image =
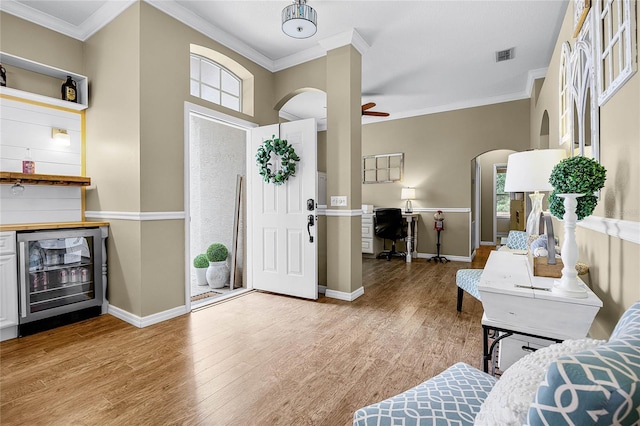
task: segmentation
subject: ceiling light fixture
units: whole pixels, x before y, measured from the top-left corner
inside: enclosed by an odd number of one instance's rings
[[[294,0],[293,4],[284,8],[282,12],[282,29],[284,33],[291,37],[301,39],[313,36],[317,30],[317,14],[315,10],[306,4],[306,0]]]

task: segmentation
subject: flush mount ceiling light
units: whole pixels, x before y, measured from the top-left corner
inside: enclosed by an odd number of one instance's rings
[[[282,29],[284,33],[291,37],[301,39],[313,36],[317,30],[317,15],[315,10],[306,4],[306,0],[294,0],[293,4],[284,8],[282,12]]]

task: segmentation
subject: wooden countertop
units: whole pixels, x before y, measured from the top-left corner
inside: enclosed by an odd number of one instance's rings
[[[85,228],[103,226],[109,226],[109,222],[88,222],[70,222],[48,223],[19,224],[0,225],[0,231],[14,231],[37,230],[57,229],[80,228]]]
[[[0,171],[0,183],[14,183],[46,185],[78,186],[89,186],[91,183],[91,178],[88,177],[76,176],[49,175],[45,174],[27,174],[15,172]]]

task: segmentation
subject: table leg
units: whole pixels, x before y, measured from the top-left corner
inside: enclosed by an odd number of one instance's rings
[[[483,361],[483,371],[488,374],[488,363],[490,355],[488,351],[489,347],[488,344],[488,340],[489,330],[487,327],[483,326],[483,357],[482,355]]]
[[[414,222],[412,218],[411,217],[408,225],[406,243],[407,254],[406,259],[405,257],[407,263],[411,263],[412,261],[414,247],[413,240],[413,226]]]

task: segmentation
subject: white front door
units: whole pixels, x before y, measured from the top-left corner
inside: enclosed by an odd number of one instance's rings
[[[250,279],[255,289],[317,300],[317,266],[316,205],[317,133],[315,118],[255,128],[251,130],[251,148],[249,152],[248,202],[251,203],[248,242],[250,249]],[[297,164],[295,175],[290,177],[284,184],[265,183],[256,165],[255,153],[265,140],[272,139],[273,135],[287,141],[294,149],[300,160]],[[271,154],[271,168],[274,172],[280,169],[279,156]]]

